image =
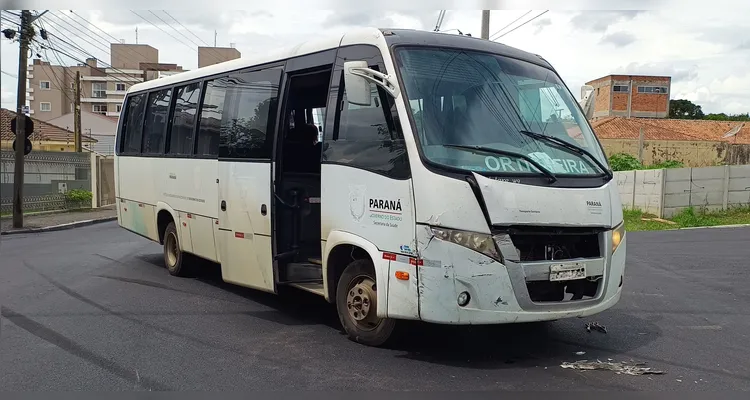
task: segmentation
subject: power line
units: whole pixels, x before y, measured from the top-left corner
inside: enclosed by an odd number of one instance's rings
[[[82,36],[61,25],[56,23],[56,27],[76,36],[101,51],[102,51],[109,56],[110,54],[107,48],[102,49],[100,42],[96,43],[93,43]],[[67,26],[75,28],[78,31],[83,33],[80,29],[74,26],[66,21],[62,18],[51,12],[50,16],[51,15],[55,17],[66,24]],[[84,33],[85,37],[90,37],[90,36]]]
[[[165,10],[160,10],[163,12],[185,29],[199,40],[208,47],[211,47],[207,42],[195,34],[189,29],[182,24],[175,18],[169,13]]]
[[[107,32],[90,22],[72,10],[68,10],[74,15],[88,24],[94,27],[105,34],[113,39],[117,44],[121,40],[113,36]]]
[[[493,40],[499,39],[499,38],[503,37],[508,34],[523,26],[536,19],[542,15],[548,12],[550,10],[545,10],[545,11],[526,21],[520,25],[514,28],[509,31],[504,33]]]
[[[17,76],[12,74],[5,71],[0,70],[0,73],[4,74],[11,77],[15,79],[19,79],[18,78]]]
[[[494,40],[495,36],[515,23],[524,17],[532,12],[532,10],[530,10],[525,13],[513,21],[491,35],[490,36],[490,40]]]
[[[200,45],[196,43],[191,39],[184,34],[182,33],[173,26],[157,15],[157,14],[150,10],[146,10],[153,15],[163,23],[185,38],[191,43],[197,46],[198,47],[200,47]]]
[[[199,40],[208,47],[210,48],[216,46],[212,46],[195,34],[188,28],[186,27],[181,23],[174,17],[165,10],[160,10],[163,12],[167,15],[178,24]],[[210,53],[214,54],[216,57],[215,56],[216,61],[221,61],[222,59],[221,54],[220,54],[214,49],[209,49]]]
[[[149,20],[132,10],[128,10],[137,16],[150,24],[163,32],[174,39],[190,48],[192,50],[197,52],[197,49],[196,49],[180,40]]]
[[[445,16],[446,10],[440,10],[436,23],[435,29],[434,30],[435,32],[439,32]]]
[[[117,43],[117,44],[121,43],[120,39],[115,37],[96,25],[89,21],[72,10],[70,12],[87,24],[93,27],[102,32],[114,40],[112,43]],[[126,52],[131,52],[140,56],[144,59],[148,59],[148,57],[143,54],[136,49],[132,48],[126,48]],[[87,30],[93,33],[99,37],[105,40],[102,36],[98,34],[91,29],[86,26],[84,26]],[[73,21],[77,22],[74,18]],[[111,47],[111,43],[109,44]]]
[[[77,51],[83,54],[88,58],[94,58],[101,62],[106,67],[113,69],[117,73],[125,75],[130,75],[112,65],[111,65],[96,57],[81,46],[71,43],[57,35],[54,34],[47,29],[44,30],[47,30],[50,36],[53,36],[62,42],[66,44]],[[104,52],[110,56],[111,59],[111,54],[107,51]],[[50,14],[55,16],[59,19],[61,18],[54,14]],[[127,83],[122,81],[116,80],[121,83]],[[71,32],[66,29],[66,32]],[[48,42],[51,43],[48,38]]]

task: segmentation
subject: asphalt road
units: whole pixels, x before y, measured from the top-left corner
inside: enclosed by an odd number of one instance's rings
[[[5,236],[0,244],[0,358],[0,390],[239,390],[244,391],[298,389],[371,390],[571,390],[594,389],[627,390],[685,390],[750,389],[750,274],[750,228],[629,233],[628,266],[622,301],[610,311],[582,320],[564,320],[538,325],[481,327],[452,327],[410,324],[408,337],[390,349],[371,348],[353,343],[342,334],[333,307],[311,294],[293,291],[283,298],[221,283],[215,268],[196,278],[172,278],[162,266],[160,246],[118,228],[115,222],[71,230],[24,236]],[[644,376],[619,375],[609,371],[575,371],[559,367],[563,361],[598,359],[643,361],[667,374]],[[608,327],[608,333],[586,332],[583,324],[594,320]]]

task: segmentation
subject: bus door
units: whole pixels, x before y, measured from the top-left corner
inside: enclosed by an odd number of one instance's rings
[[[223,281],[271,292],[275,292],[271,237],[272,169],[271,157],[273,146],[276,112],[282,67],[268,67],[260,70],[239,71],[224,78],[226,92],[222,113],[222,127],[220,135],[218,169],[218,216],[219,224],[217,242],[219,249]]]

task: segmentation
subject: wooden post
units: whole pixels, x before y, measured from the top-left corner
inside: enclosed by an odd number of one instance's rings
[[[644,131],[642,126],[640,129],[639,135],[638,150],[638,156],[639,162],[643,163],[643,158],[644,138]]]
[[[724,169],[723,192],[723,200],[722,209],[727,211],[729,203],[729,197],[728,199],[730,184],[730,166],[725,164]]]

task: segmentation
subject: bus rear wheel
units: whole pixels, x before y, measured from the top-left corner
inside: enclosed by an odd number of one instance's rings
[[[395,327],[396,320],[377,317],[377,287],[375,281],[374,265],[368,260],[356,260],[348,265],[339,279],[336,296],[337,309],[340,321],[350,339],[356,342],[371,346],[380,346],[386,343],[392,335]]]
[[[164,257],[164,261],[167,269],[170,274],[176,276],[185,276],[189,273],[186,259],[187,254],[182,252],[175,224],[174,222],[170,222],[165,231],[163,243]]]

